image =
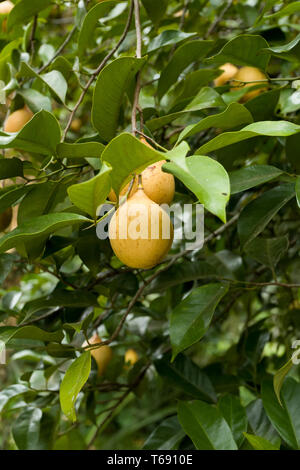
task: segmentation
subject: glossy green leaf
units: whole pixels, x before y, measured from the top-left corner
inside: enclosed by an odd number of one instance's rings
[[[228,62],[232,63],[236,65],[247,66],[247,65],[256,67],[265,70],[269,62],[269,58],[266,54],[262,53],[263,49],[268,47],[268,43],[262,36],[245,34],[246,35],[240,35],[228,41],[218,53],[218,54],[207,59],[205,62],[221,64]]]
[[[51,99],[47,96],[44,95],[36,90],[32,89],[26,89],[18,92],[24,99],[26,103],[29,107],[34,113],[37,113],[42,110],[47,110],[45,111],[51,112],[52,108]]]
[[[244,435],[250,444],[254,449],[255,450],[279,450],[280,446],[276,446],[262,437],[253,435],[250,434],[245,432]]]
[[[110,164],[112,168],[111,177],[112,185],[116,193],[118,194],[122,186],[124,186],[132,177],[134,173],[138,174],[150,164],[163,159],[167,157],[167,155],[148,146],[132,135],[128,133],[122,133],[111,141],[106,147],[102,154],[102,161]]]
[[[295,1],[285,6],[274,13],[273,13],[270,15],[266,15],[265,18],[267,20],[284,17],[284,16],[288,16],[297,12],[300,11],[300,3],[299,1]]]
[[[36,14],[48,7],[52,4],[52,0],[32,0],[29,2],[26,0],[20,0],[14,7],[11,11],[8,17],[8,21],[7,26],[8,30],[12,29],[15,25],[20,24],[24,24]]]
[[[43,341],[47,341],[60,342],[63,338],[63,331],[59,330],[55,332],[49,332],[41,329],[35,326],[12,327],[6,326],[8,327],[0,327],[0,338],[3,343],[7,344],[13,339],[29,339]]]
[[[238,446],[240,446],[244,440],[243,433],[246,432],[248,423],[245,408],[242,406],[238,397],[230,394],[221,397],[218,403],[218,408],[229,426],[233,435],[234,439]]]
[[[250,124],[239,131],[227,132],[219,135],[200,147],[196,152],[198,154],[209,153],[235,143],[258,136],[282,137],[286,137],[300,132],[300,126],[296,124],[286,121],[263,121]]]
[[[88,221],[84,216],[71,213],[54,213],[37,217],[29,221],[25,222],[9,233],[3,236],[0,240],[0,252],[4,252],[11,248],[21,246],[26,242],[42,237],[46,237],[57,230],[74,225],[78,225]]]
[[[257,186],[269,181],[273,180],[281,175],[283,171],[273,166],[269,165],[252,165],[229,173],[230,181],[231,194],[235,194],[252,188],[253,187]]]
[[[294,365],[292,359],[291,359],[279,369],[274,376],[273,380],[274,388],[275,393],[280,404],[282,404],[281,401],[280,393],[285,379],[287,375],[290,371]]]
[[[264,407],[269,418],[275,428],[282,438],[293,450],[300,450],[300,417],[298,412],[298,408],[300,388],[300,384],[295,381],[294,379],[288,378],[284,383],[281,390],[281,395],[282,407],[277,398],[271,381],[265,381],[262,385],[262,396]]]
[[[229,199],[230,193],[230,186],[228,174],[222,165],[216,161],[206,156],[193,156],[186,158],[182,155],[172,158],[171,162],[164,164],[163,168],[173,174],[185,184],[197,197],[207,210],[220,218],[224,223],[226,220],[226,205]]]
[[[71,143],[73,144],[66,143],[62,143],[58,144],[57,149],[57,156],[62,159],[65,158],[79,159],[84,158],[100,158],[105,146],[99,142],[87,142],[85,143]]]
[[[175,307],[171,315],[170,324],[170,337],[173,351],[172,360],[182,351],[200,340],[204,335],[209,327],[211,321],[216,307],[222,298],[227,292],[228,288],[221,284],[208,284],[197,288]]]
[[[171,355],[166,355],[162,358],[155,361],[155,366],[158,374],[166,380],[171,385],[183,391],[190,396],[210,402],[216,402],[217,398],[212,384],[208,377],[191,359],[181,353],[172,363],[170,363]]]
[[[178,407],[178,418],[182,427],[186,433],[191,439],[198,450],[237,450],[237,446],[235,442],[231,431],[226,421],[222,416],[218,409],[201,401],[187,402],[180,401]]]
[[[178,445],[182,440],[184,438],[185,434],[180,425],[176,416],[173,416],[166,419],[159,424],[150,435],[147,439],[143,447],[143,450],[173,450],[178,449]]]
[[[176,30],[169,29],[164,31],[153,39],[149,44],[147,50],[148,53],[152,53],[155,51],[164,47],[176,44],[195,35],[197,33],[187,33]]]
[[[0,159],[0,178],[1,180],[18,176],[23,176],[23,162],[17,158],[13,157],[13,158],[8,159],[2,158],[4,159]]]
[[[42,410],[38,408],[28,407],[18,417],[16,421],[14,421],[12,429],[13,437],[19,450],[37,450],[39,445],[39,438],[40,424],[42,417]]]
[[[45,154],[55,153],[55,149],[61,138],[61,132],[59,124],[54,115],[44,110],[34,115],[32,119],[17,133],[10,134],[8,133],[0,132],[0,148],[16,148],[30,152]]]
[[[154,24],[157,24],[164,15],[167,7],[168,1],[166,0],[142,0],[142,3],[147,13],[147,14]]]
[[[98,25],[99,27],[99,20],[107,15],[116,5],[116,0],[110,0],[108,1],[103,1],[99,4],[97,4],[89,10],[85,17],[81,27],[78,39],[78,52],[79,56],[84,55],[87,51],[88,47],[91,46],[93,39],[95,40],[95,30]]]
[[[262,232],[268,224],[281,208],[295,196],[294,186],[288,183],[282,184],[264,193],[246,206],[238,220],[238,232],[241,244],[244,248]]]
[[[128,88],[130,82],[145,63],[145,58],[139,59],[132,57],[120,57],[109,64],[101,71],[98,77],[94,91],[92,111],[92,123],[99,133],[102,139],[109,141],[114,137],[118,126],[118,120],[121,106],[124,94]]]
[[[253,258],[259,262],[267,266],[271,269],[274,270],[277,264],[281,258],[287,250],[289,245],[288,237],[286,235],[281,237],[267,238],[257,238],[255,239],[247,245],[246,252],[249,256]]]
[[[28,387],[24,385],[20,384],[15,384],[7,387],[0,392],[0,413],[4,410],[6,405],[10,403],[8,402],[16,397],[20,396],[29,391]]]
[[[44,83],[60,102],[65,103],[68,86],[67,82],[61,72],[56,70],[51,70],[50,72],[39,74],[25,62],[22,62],[21,69],[19,73],[21,77],[30,78],[36,78]]]
[[[300,32],[297,36],[288,43],[280,46],[272,46],[265,49],[265,51],[280,58],[292,61],[298,61],[299,59],[300,43]]]
[[[0,213],[12,206],[21,198],[28,192],[31,190],[30,186],[20,185],[14,185],[3,188],[2,191],[0,188]]]
[[[104,203],[109,193],[111,186],[110,173],[112,169],[109,165],[103,164],[101,169],[98,175],[91,179],[85,182],[76,184],[69,187],[68,192],[70,198],[74,205],[75,205],[90,215],[95,219],[97,214],[97,210],[100,205]]]
[[[225,110],[220,113],[211,115],[203,119],[196,124],[192,124],[186,127],[180,134],[177,142],[180,142],[190,136],[212,127],[224,129],[224,130],[236,127],[244,124],[254,122],[251,113],[242,105],[238,103],[231,103]]]
[[[90,373],[91,367],[91,357],[90,350],[82,354],[77,358],[73,361],[71,365],[66,372],[60,387],[60,401],[62,410],[69,420],[75,422],[76,420],[75,403],[78,395],[84,385],[88,379]]]
[[[221,107],[221,108],[225,107],[225,103],[221,97],[214,89],[207,87],[203,87],[199,92],[193,99],[183,110],[169,114],[156,118],[151,119],[146,122],[147,126],[152,132],[168,124],[178,118],[188,113],[193,112],[199,111],[205,109],[216,108]]]
[[[177,49],[165,68],[162,72],[158,84],[158,95],[160,99],[177,80],[180,75],[185,69],[187,67],[194,62],[199,61],[207,54],[212,47],[213,43],[211,40],[194,40],[185,43]]]

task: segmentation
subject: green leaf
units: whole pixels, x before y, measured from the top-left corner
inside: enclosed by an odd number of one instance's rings
[[[5,406],[10,403],[9,402],[10,400],[25,393],[29,391],[28,387],[25,386],[21,384],[15,384],[7,387],[3,390],[0,393],[0,414],[4,409],[5,411]]]
[[[292,358],[278,370],[274,376],[273,380],[274,390],[278,400],[281,405],[282,405],[280,395],[281,389],[283,385],[285,379],[287,375],[293,366],[293,362]]]
[[[41,409],[32,407],[30,406],[22,412],[14,422],[12,427],[12,431],[13,437],[17,446],[19,450],[37,450],[39,443],[39,438],[40,424],[43,414]]]
[[[244,439],[243,434],[247,429],[247,417],[245,409],[241,404],[239,398],[233,395],[229,394],[222,397],[221,398],[218,403],[218,408],[225,419],[231,430],[235,440],[238,446],[240,446]]]
[[[61,137],[61,132],[59,124],[54,115],[44,110],[34,115],[30,121],[17,133],[10,134],[8,133],[0,132],[0,148],[16,148],[30,152],[45,154],[54,154]]]
[[[116,0],[110,1],[104,1],[96,5],[89,10],[85,17],[80,30],[78,41],[78,55],[82,56],[86,53],[88,48],[92,45],[92,41],[96,39],[95,30],[98,25],[99,27],[99,20],[107,15],[116,5]]]
[[[143,447],[143,450],[174,450],[178,449],[178,446],[184,437],[185,435],[180,425],[176,416],[173,416],[166,419],[159,424],[153,431],[147,439]]]
[[[147,51],[148,53],[152,53],[160,49],[160,50],[164,47],[176,44],[184,40],[196,35],[196,33],[188,33],[182,32],[178,30],[173,30],[169,29],[171,30],[166,30],[157,36],[149,43]]]
[[[177,80],[181,73],[191,64],[196,61],[200,61],[208,52],[212,47],[214,41],[208,40],[194,40],[185,43],[176,50],[167,65],[163,70],[160,76],[158,84],[158,96],[160,99]]]
[[[268,224],[281,208],[295,196],[294,187],[292,184],[286,183],[287,184],[282,184],[264,193],[246,206],[238,220],[238,232],[241,244],[244,248],[265,229]]]
[[[256,399],[249,404],[246,409],[248,418],[249,424],[250,429],[253,434],[258,435],[266,439],[276,446],[280,446],[281,440],[276,430],[273,426],[266,413],[261,399]]]
[[[216,307],[222,298],[227,292],[228,288],[224,285],[220,284],[207,284],[193,290],[180,304],[176,306],[171,315],[170,324],[170,337],[173,351],[172,360],[182,351],[200,340],[206,332],[210,324]]]
[[[256,450],[278,450],[280,449],[280,445],[276,446],[274,445],[270,442],[262,437],[249,434],[245,432],[244,431],[244,435],[252,447]]]
[[[4,158],[0,159],[0,180],[4,179],[11,178],[18,176],[23,176],[23,162],[19,159],[14,157],[9,159]]]
[[[262,385],[262,396],[264,407],[269,418],[275,428],[282,438],[293,450],[300,450],[300,416],[298,412],[299,401],[300,385],[294,379],[288,378],[282,386],[281,395],[282,407],[278,401],[273,386],[272,381],[264,381]]]
[[[279,18],[293,14],[296,12],[300,11],[300,2],[298,1],[297,1],[290,3],[291,4],[285,6],[274,13],[270,15],[265,15],[264,18],[266,20],[276,19]]]
[[[265,49],[265,51],[280,58],[292,61],[298,61],[299,59],[300,43],[300,32],[293,40],[286,44],[284,44],[280,46],[272,46]]]
[[[25,222],[9,233],[3,236],[0,240],[0,253],[4,252],[12,248],[22,246],[26,242],[42,237],[46,237],[57,230],[74,225],[81,224],[88,221],[88,219],[80,215],[69,213],[54,213],[50,214],[44,215],[35,218],[29,221]]]
[[[228,62],[238,65],[245,66],[249,65],[265,70],[269,61],[269,57],[261,52],[268,47],[268,43],[262,36],[245,34],[246,35],[240,35],[227,42],[217,54],[205,60],[204,62],[222,64]]]
[[[69,420],[76,421],[75,403],[78,395],[80,391],[88,379],[90,373],[91,367],[91,357],[90,350],[82,354],[73,362],[66,372],[61,384],[60,389],[60,401],[62,410]]]
[[[102,154],[102,161],[104,161],[111,165],[112,169],[111,175],[112,186],[117,195],[122,187],[132,178],[133,173],[139,173],[152,163],[167,158],[168,154],[164,154],[145,144],[129,133],[122,133],[111,141],[105,148]]]
[[[146,293],[160,292],[164,292],[171,287],[191,281],[194,281],[200,279],[205,279],[209,277],[213,277],[216,273],[215,267],[204,261],[184,261],[172,266],[167,270],[160,273],[155,279],[145,290]]]
[[[24,99],[26,103],[29,107],[34,113],[37,113],[42,110],[47,110],[45,111],[51,112],[52,108],[51,100],[49,97],[42,94],[36,90],[35,90],[32,88],[18,91],[18,95],[19,93]]]
[[[75,205],[96,219],[98,207],[105,202],[111,188],[110,171],[111,173],[112,168],[103,163],[102,167],[100,171],[97,176],[85,182],[73,185],[68,188],[68,193],[70,198],[74,205]]]
[[[191,396],[200,399],[210,402],[216,402],[217,398],[212,384],[209,378],[191,359],[181,353],[171,364],[170,361],[170,355],[166,355],[162,358],[155,361],[155,366],[159,375],[163,377],[167,382]]]
[[[299,208],[300,206],[300,177],[297,177],[295,187],[296,194],[296,198],[298,206]]]
[[[12,29],[14,25],[21,24],[26,24],[27,21],[33,17],[38,13],[48,7],[52,4],[52,0],[31,0],[29,3],[28,0],[20,0],[14,7],[9,14],[8,19],[7,26],[8,30]]]
[[[180,401],[178,407],[178,418],[182,427],[186,433],[191,439],[198,450],[237,450],[237,446],[235,442],[231,431],[227,423],[217,408],[212,405],[209,405],[200,401],[188,402]]]
[[[42,81],[44,83],[60,102],[65,103],[68,86],[67,82],[61,72],[56,70],[51,70],[50,72],[39,74],[25,62],[21,62],[21,68],[19,74],[21,77],[30,78],[35,78]]]
[[[203,109],[216,108],[221,107],[225,107],[225,104],[221,96],[213,89],[209,87],[203,87],[199,92],[193,99],[183,110],[169,114],[156,118],[149,120],[146,123],[147,126],[152,132],[168,124],[178,118],[188,113],[193,112],[199,111]]]
[[[273,180],[283,174],[283,171],[273,166],[269,165],[251,165],[251,166],[234,171],[229,174],[230,180],[231,194],[235,194],[249,189],[269,181]]]
[[[219,135],[200,147],[195,153],[198,154],[208,153],[235,143],[258,136],[282,137],[286,137],[300,132],[300,126],[296,124],[286,121],[263,121],[250,124],[239,131],[227,132]]]
[[[92,110],[92,121],[93,125],[98,131],[102,139],[109,141],[114,137],[117,129],[120,110],[124,94],[127,89],[129,84],[139,70],[141,69],[145,62],[145,58],[139,59],[131,57],[120,57],[109,64],[101,71],[98,77],[94,91]]]
[[[254,122],[250,112],[242,105],[238,103],[231,103],[225,110],[220,113],[211,115],[203,119],[196,124],[192,124],[186,127],[180,134],[178,138],[177,142],[180,142],[190,136],[212,127],[224,129],[224,130],[236,127],[244,124]]]
[[[142,3],[149,17],[154,24],[157,24],[164,15],[167,7],[168,1],[166,0],[142,0]]]
[[[288,236],[281,236],[283,237],[267,238],[259,238],[255,239],[247,245],[246,251],[248,255],[256,260],[261,263],[267,266],[273,271],[280,259],[287,250],[289,245]]]
[[[0,327],[0,339],[4,344],[8,344],[12,339],[29,339],[42,341],[46,341],[61,342],[64,336],[62,331],[50,332],[41,329],[35,326],[11,327]]]
[[[2,212],[13,205],[23,196],[28,192],[31,190],[30,186],[20,185],[13,185],[4,188],[1,190],[0,188],[0,213]]]
[[[84,158],[100,158],[103,151],[105,147],[104,145],[98,142],[88,142],[84,143],[71,143],[73,144],[66,143],[62,143],[58,144],[56,151],[57,151],[57,156],[62,159],[65,158],[79,159]]]
[[[221,164],[209,157],[196,155],[186,158],[182,154],[171,159],[173,160],[163,165],[164,169],[173,174],[183,182],[197,197],[207,210],[220,218],[224,223],[226,220],[226,213],[225,208],[230,196],[230,188],[229,177],[225,169]]]

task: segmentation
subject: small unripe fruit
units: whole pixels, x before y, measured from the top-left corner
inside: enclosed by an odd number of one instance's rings
[[[255,67],[245,66],[238,70],[238,71],[234,77],[232,82],[234,86],[231,91],[243,88],[258,85],[265,82],[260,82],[260,80],[264,81],[268,79],[265,74]],[[266,87],[260,87],[262,88],[255,89],[245,94],[240,100],[241,102],[245,102],[257,96],[261,93],[266,90]],[[234,80],[238,80],[246,83],[242,84]],[[247,84],[247,82],[255,82],[251,83]]]
[[[116,256],[126,265],[133,268],[149,269],[157,265],[165,256],[168,252],[172,244],[173,238],[173,226],[168,214],[157,204],[150,199],[140,187],[135,194],[117,209],[110,222],[109,229],[109,237],[112,248]]]
[[[75,118],[72,122],[70,127],[72,131],[76,132],[77,133],[79,132],[82,126],[82,122],[80,118]]]
[[[113,355],[112,350],[108,345],[104,345],[94,349],[90,349],[91,355],[95,360],[97,364],[98,370],[98,376],[102,376],[104,373],[108,365],[111,360]],[[101,343],[101,340],[98,334],[94,334],[89,340],[89,344],[92,345]],[[88,342],[86,342],[81,346],[85,347],[88,346]]]
[[[125,365],[133,366],[138,360],[138,355],[134,349],[128,349],[125,354]]]
[[[26,106],[24,106],[24,107],[16,111],[15,111],[11,114],[9,116],[5,122],[4,127],[4,131],[10,133],[15,133],[20,131],[28,121],[30,121],[33,116],[33,114],[31,110]]]
[[[214,80],[214,85],[217,86],[221,86],[223,85],[234,77],[234,75],[238,72],[238,68],[232,64],[230,63],[225,63],[218,68],[224,71],[223,72],[223,73]]]
[[[11,224],[13,211],[12,212],[12,208],[9,208],[0,214],[0,232],[4,232],[9,226]]]
[[[14,5],[11,1],[7,0],[6,1],[2,1],[0,4],[0,15],[5,15],[7,16],[10,12],[13,9]],[[5,18],[2,23],[2,31],[5,32],[6,32],[7,28],[7,19]]]

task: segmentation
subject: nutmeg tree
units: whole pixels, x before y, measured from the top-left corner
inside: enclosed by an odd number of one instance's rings
[[[300,450],[298,342],[300,336],[299,179],[300,109],[299,2],[195,0],[104,0],[19,0],[0,2],[0,96],[1,100],[0,165],[0,281],[0,350],[7,359],[0,367],[0,445],[2,449],[131,449]],[[200,204],[204,209],[203,246],[187,248],[188,236],[176,237],[176,223],[159,204],[173,202],[182,210],[187,203],[192,207],[190,225]],[[170,235],[165,239],[159,229],[155,241],[150,236],[139,242],[131,235],[122,240],[119,229],[136,217],[127,215],[132,203],[142,204],[150,226],[155,213],[160,222],[166,219]],[[111,238],[99,235],[104,228]]]

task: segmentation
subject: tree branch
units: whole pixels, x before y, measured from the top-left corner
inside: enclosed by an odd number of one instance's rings
[[[139,71],[136,76],[136,85],[135,89],[133,106],[132,111],[132,132],[135,136],[137,132],[137,118],[136,118],[138,108],[142,116],[142,111],[139,105],[139,98],[141,87],[141,74]],[[140,13],[140,9],[139,0],[133,0],[134,6],[135,18],[136,40],[136,57],[141,59],[142,53],[142,36],[141,32]]]
[[[118,49],[125,39],[129,30],[132,18],[133,12],[133,0],[132,0],[125,28],[118,42],[115,47],[111,50],[103,60],[95,71],[91,76],[86,85],[85,85],[81,94],[70,115],[68,122],[65,129],[63,133],[62,141],[66,140],[65,139],[74,117],[88,90],[92,83],[102,70],[110,59]]]

